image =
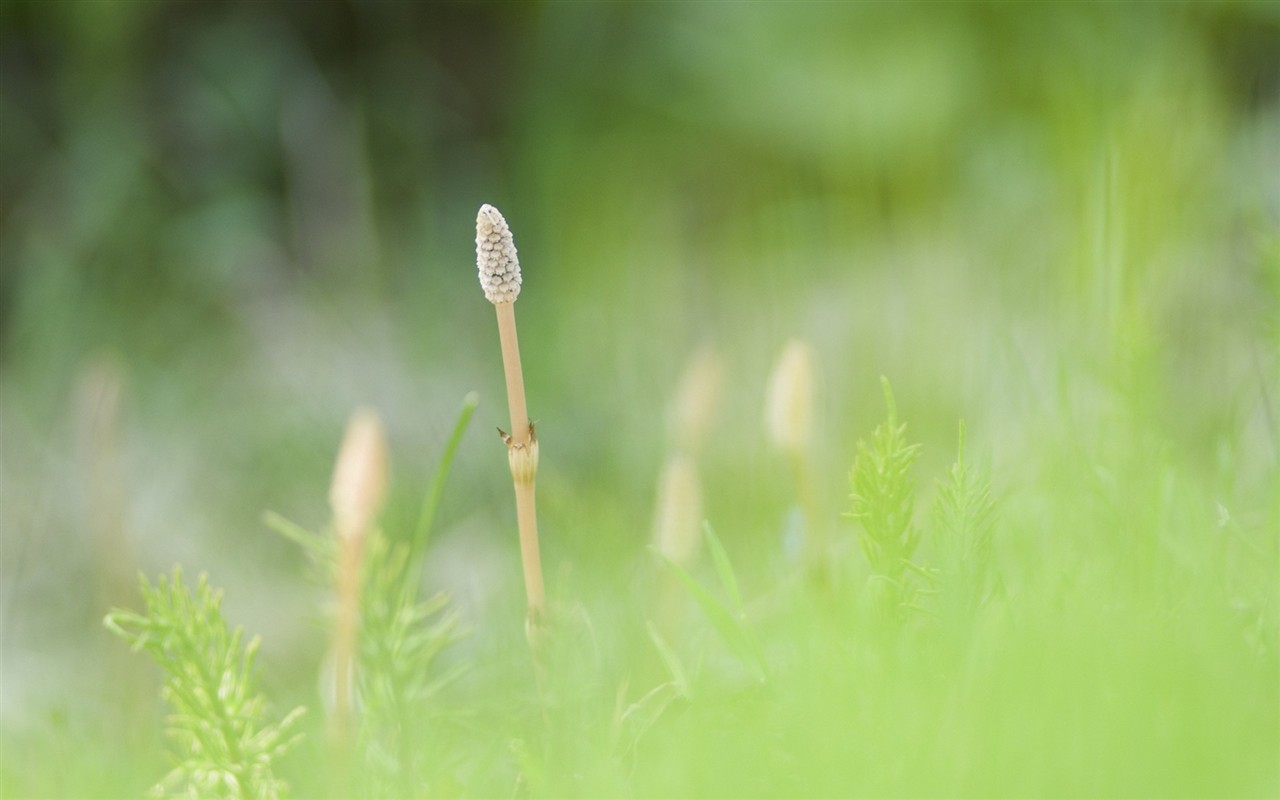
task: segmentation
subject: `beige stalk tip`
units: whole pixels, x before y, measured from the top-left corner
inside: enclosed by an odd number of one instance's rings
[[[702,495],[696,467],[692,458],[684,455],[676,455],[669,460],[662,472],[658,488],[654,534],[654,544],[657,550],[672,561],[683,566],[688,566],[697,554],[700,543],[700,531],[702,523]]]
[[[808,445],[812,432],[814,381],[813,352],[806,342],[794,338],[787,345],[776,366],[770,381],[766,410],[766,427],[773,442],[782,450],[793,453],[803,452]]]
[[[358,539],[366,535],[381,510],[387,488],[387,447],[382,425],[376,413],[369,409],[358,409],[350,418],[335,466],[329,497],[337,533],[344,539]]]
[[[480,207],[477,218],[476,244],[477,248],[477,263],[480,283],[487,299],[494,304],[515,302],[521,288],[521,274],[512,234],[502,214],[493,206],[485,204]]]

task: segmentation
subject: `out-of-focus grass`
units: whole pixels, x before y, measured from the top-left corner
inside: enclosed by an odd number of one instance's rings
[[[428,561],[429,588],[451,588],[474,635],[458,654],[476,666],[447,704],[459,750],[439,770],[476,794],[508,793],[522,764],[529,785],[545,794],[1274,794],[1277,777],[1277,387],[1280,298],[1280,110],[1275,80],[1280,24],[1272,4],[1197,5],[533,4],[527,6],[18,4],[4,6],[0,131],[0,503],[4,684],[0,788],[11,797],[135,794],[163,771],[153,709],[111,691],[142,665],[85,666],[116,651],[97,623],[137,568],[158,575],[176,561],[226,587],[227,615],[264,636],[265,683],[281,702],[314,705],[324,596],[305,581],[302,556],[258,522],[264,507],[322,529],[328,468],[347,412],[359,402],[379,407],[392,437],[397,485],[386,527],[407,533],[461,397],[475,388],[483,400],[460,448]],[[854,446],[882,417],[878,375],[890,376],[909,434],[924,445],[917,473],[923,510],[953,456],[957,419],[967,420],[970,457],[989,466],[1000,509],[994,555],[1008,598],[975,619],[912,630],[889,646],[859,632],[857,595],[866,576],[845,511]],[[708,513],[735,564],[776,676],[766,689],[738,688],[733,663],[692,609],[680,656],[704,664],[695,701],[673,701],[629,751],[610,735],[615,695],[633,703],[663,677],[645,626],[656,568],[646,551],[668,399],[686,358],[707,340],[723,353],[728,391],[701,463]],[[524,671],[513,514],[493,425],[503,422],[497,337],[473,274],[472,219],[480,202],[495,202],[513,224],[527,281],[518,308],[531,409],[544,444],[540,507],[549,587],[579,622],[549,753],[520,753],[540,723]],[[839,600],[825,608],[791,587],[783,540],[792,503],[786,467],[766,444],[761,419],[767,370],[786,339],[812,340],[822,374],[819,493],[845,558]],[[321,791],[321,741],[294,754],[290,776],[303,794]],[[119,415],[94,412],[118,389]]]

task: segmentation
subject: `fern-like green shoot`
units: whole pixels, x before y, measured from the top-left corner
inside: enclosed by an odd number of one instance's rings
[[[104,626],[131,644],[135,651],[144,651],[165,673],[163,695],[173,712],[168,721],[177,766],[152,790],[156,796],[180,796],[237,800],[267,800],[280,797],[287,787],[274,774],[273,765],[300,737],[291,730],[305,709],[298,707],[279,720],[267,721],[266,699],[257,690],[255,663],[259,640],[255,637],[244,645],[242,628],[230,629],[221,613],[221,592],[212,589],[202,574],[193,593],[185,586],[180,568],[175,568],[171,580],[162,576],[154,586],[144,577],[139,578],[146,611],[142,614],[116,609],[106,616]]]
[[[451,607],[447,594],[439,593],[420,601],[418,573],[406,543],[391,544],[379,533],[370,542],[361,602],[361,631],[356,677],[362,705],[360,735],[364,758],[364,781],[372,796],[418,796],[432,788],[427,764],[440,760],[428,758],[430,749],[443,747],[440,728],[431,723],[439,718],[438,703],[442,690],[461,674],[465,664],[441,670],[436,662],[441,653],[462,636],[456,610]]]
[[[932,514],[934,536],[948,589],[959,593],[962,607],[970,611],[975,610],[986,598],[991,588],[992,564],[992,535],[995,518],[995,504],[986,474],[965,460],[965,426],[960,422],[957,458],[944,479],[940,481]]]
[[[901,575],[916,548],[919,534],[912,521],[914,506],[914,484],[910,472],[919,455],[920,444],[908,444],[905,436],[906,424],[898,422],[892,391],[888,379],[881,377],[888,413],[887,419],[875,429],[870,442],[859,441],[851,477],[851,505],[849,515],[861,525],[864,534],[860,537],[862,549],[874,573],[894,580]]]

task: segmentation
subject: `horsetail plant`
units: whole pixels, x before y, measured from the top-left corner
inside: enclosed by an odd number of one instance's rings
[[[439,661],[443,652],[465,635],[450,596],[440,591],[422,599],[421,577],[409,547],[404,542],[391,543],[385,535],[374,534],[368,544],[362,590],[357,682],[360,702],[360,744],[359,785],[369,797],[409,797],[432,796],[431,785],[440,778],[434,768],[448,747],[433,724],[440,720],[441,693],[470,667],[464,660],[444,668]]]
[[[374,412],[361,410],[352,415],[337,457],[329,497],[336,535],[322,536],[269,511],[264,523],[303,548],[314,565],[319,581],[336,588],[338,608],[321,686],[336,757],[330,762],[326,781],[336,796],[428,796],[437,777],[432,762],[442,744],[431,735],[429,722],[437,718],[440,692],[466,669],[461,662],[443,670],[436,658],[463,635],[449,596],[441,592],[421,600],[421,560],[459,441],[477,404],[475,394],[468,394],[423,501],[422,512],[412,536],[388,536],[376,522],[387,492],[387,448],[382,426]]]
[[[653,545],[662,554],[687,569],[699,551],[703,519],[701,482],[697,462],[717,409],[723,375],[722,360],[709,343],[698,350],[687,365],[672,400],[668,415],[671,443],[670,454],[659,478],[654,524]]]
[[[887,419],[875,429],[870,443],[859,441],[850,480],[852,492],[849,516],[859,523],[864,531],[859,541],[872,572],[866,589],[872,612],[895,618],[912,599],[906,574],[925,572],[912,561],[920,533],[913,523],[914,487],[910,472],[919,455],[920,444],[908,444],[905,436],[906,426],[898,421],[891,387],[887,379],[881,378],[887,409]]]
[[[765,412],[766,428],[770,438],[787,460],[804,524],[804,557],[809,574],[821,585],[826,583],[828,574],[828,546],[816,484],[813,446],[815,377],[814,358],[811,346],[801,339],[793,339],[787,343],[770,379]]]
[[[703,519],[702,491],[696,463],[692,457],[683,453],[676,453],[668,459],[659,477],[653,536],[653,547],[671,561],[687,568],[696,559],[700,545],[700,531]]]
[[[174,712],[167,720],[177,766],[152,790],[155,796],[177,795],[225,800],[270,800],[281,796],[286,787],[273,771],[275,761],[300,739],[292,728],[305,709],[298,707],[277,721],[266,721],[266,700],[257,690],[255,660],[260,641],[256,636],[244,646],[242,629],[230,630],[221,612],[221,592],[212,589],[202,574],[192,594],[184,583],[181,569],[176,567],[170,580],[162,576],[154,586],[143,577],[139,582],[147,613],[139,614],[115,608],[104,620],[105,627],[131,644],[135,651],[145,651],[165,673],[163,696]]]
[[[723,361],[710,343],[702,346],[688,362],[668,409],[670,454],[658,478],[652,544],[657,554],[688,570],[699,555],[704,520],[702,486],[698,463],[702,447],[715,418],[723,379]],[[668,570],[656,595],[651,635],[658,644],[663,634],[674,637],[683,615],[682,590],[673,574]],[[666,644],[662,643],[657,645],[663,654]]]
[[[476,239],[479,280],[486,297],[496,308],[506,383],[511,429],[510,433],[498,430],[508,448],[508,462],[514,485],[522,560],[527,598],[526,635],[536,655],[548,618],[538,541],[535,498],[535,482],[539,457],[539,444],[527,411],[514,312],[514,305],[521,288],[521,272],[512,234],[502,214],[491,205],[483,204],[478,212]]]
[[[357,661],[359,625],[361,614],[361,574],[365,544],[384,502],[387,488],[387,447],[382,425],[376,413],[368,409],[359,409],[351,415],[339,452],[330,488],[329,499],[339,546],[336,585],[338,609],[333,635],[332,656],[334,667],[334,705],[331,720],[334,743],[342,751],[347,750],[352,725],[354,674]]]
[[[960,595],[949,606],[971,614],[988,600],[998,582],[992,571],[992,540],[996,514],[996,508],[987,474],[965,459],[965,427],[962,421],[959,427],[957,458],[944,479],[938,482],[932,518],[938,553],[945,571],[946,588]]]

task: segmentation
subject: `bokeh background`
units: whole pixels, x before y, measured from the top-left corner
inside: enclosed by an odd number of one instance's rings
[[[474,213],[486,201],[502,209],[514,231],[526,282],[517,307],[530,407],[544,445],[539,480],[545,556],[552,590],[570,598],[588,574],[622,580],[647,556],[657,475],[668,447],[668,406],[682,369],[699,347],[716,348],[726,383],[705,456],[706,512],[738,553],[783,549],[790,493],[786,463],[767,445],[761,420],[769,369],[790,337],[807,338],[819,357],[821,493],[837,526],[856,444],[883,415],[879,376],[889,377],[929,477],[951,463],[958,419],[1018,520],[1049,513],[1018,490],[1045,477],[1118,482],[1116,503],[1137,502],[1108,469],[1156,460],[1192,477],[1215,513],[1261,543],[1252,585],[1275,581],[1280,311],[1280,5],[1267,2],[1133,4],[145,2],[7,0],[0,8],[0,596],[5,786],[18,793],[72,796],[88,790],[98,761],[112,761],[109,654],[122,648],[99,625],[108,605],[131,602],[132,578],[182,564],[225,588],[228,617],[263,637],[268,680],[310,688],[323,642],[323,598],[297,548],[262,524],[265,509],[323,531],[329,473],[345,419],[360,404],[377,408],[390,433],[395,484],[387,527],[411,519],[467,391],[481,402],[460,449],[432,543],[431,583],[453,591],[471,624],[519,626],[521,600],[510,485],[496,433],[507,417],[494,319],[474,276]],[[762,556],[745,580],[763,587],[773,561]]]

